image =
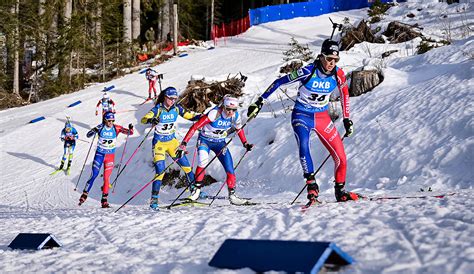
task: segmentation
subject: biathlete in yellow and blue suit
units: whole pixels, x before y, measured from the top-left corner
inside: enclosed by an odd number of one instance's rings
[[[175,136],[176,128],[176,122],[179,116],[191,121],[197,119],[201,116],[193,112],[187,111],[180,105],[175,102],[178,97],[178,91],[173,87],[166,87],[159,96],[157,104],[141,119],[141,123],[146,124],[151,124],[155,125],[153,142],[154,162],[155,170],[156,174],[153,182],[152,189],[150,208],[154,210],[158,210],[158,206],[159,192],[164,174],[166,153],[175,160],[177,159],[176,153],[179,143]],[[186,174],[189,183],[194,182],[194,174],[187,158],[184,156],[176,161]]]

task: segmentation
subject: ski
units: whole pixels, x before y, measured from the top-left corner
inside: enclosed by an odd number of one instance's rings
[[[202,198],[204,199],[209,199],[213,200],[211,199],[223,200],[227,200],[229,199],[228,196],[219,196],[207,195]],[[250,200],[253,198],[245,197],[240,197],[241,199],[246,200]]]
[[[170,205],[159,207],[162,208],[171,209],[171,208],[183,206],[190,206],[194,207],[198,206],[210,206],[208,205],[210,204],[196,201],[191,201],[193,200],[185,199],[187,200],[182,200],[181,202],[173,204],[174,205]]]
[[[58,169],[54,170],[52,173],[48,174],[52,176],[58,174],[60,172],[64,170],[62,169]]]
[[[238,206],[251,206],[258,205],[261,203],[253,202],[252,202],[248,200],[247,199],[244,203],[240,204],[231,204],[229,205]]]
[[[140,106],[143,105],[149,101],[154,100],[151,98],[146,98],[145,101],[139,104]]]
[[[312,206],[319,205],[323,203],[317,199],[315,199],[310,201],[309,202],[302,206],[301,207],[301,211],[303,212],[310,208]]]
[[[408,199],[417,199],[436,198],[444,198],[450,196],[452,196],[456,194],[455,192],[447,192],[449,193],[433,194],[427,194],[416,196],[418,195],[408,196],[384,196],[368,197],[364,199],[366,199],[372,201],[389,200]]]
[[[457,193],[453,192],[447,192],[449,193],[433,194],[416,195],[406,196],[379,196],[369,197],[358,194],[359,200],[351,200],[343,202],[333,201],[328,201],[322,202],[318,200],[315,201],[317,202],[309,202],[301,207],[301,210],[304,211],[313,206],[316,206],[331,203],[344,203],[348,202],[369,201],[380,201],[389,200],[412,199],[418,199],[437,198],[439,199],[444,198],[455,195]],[[271,203],[266,203],[269,204]]]
[[[70,175],[70,168],[67,168],[65,171],[66,175]]]

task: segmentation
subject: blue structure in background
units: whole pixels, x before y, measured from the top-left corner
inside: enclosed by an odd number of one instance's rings
[[[69,105],[68,104],[68,108],[73,107],[81,103],[81,101],[79,100],[75,102]]]
[[[324,265],[330,265],[335,268],[345,266],[355,262],[348,254],[344,252],[333,242],[314,242],[292,241],[268,240],[252,240],[226,239],[209,263],[209,266],[218,268],[233,269],[249,268],[257,272],[276,271],[282,271],[292,273],[297,272],[312,273],[317,274]]]
[[[41,117],[38,117],[30,121],[29,123],[35,123],[45,119],[45,117],[43,116],[39,116]]]
[[[46,233],[19,233],[15,238],[8,246],[13,249],[29,249],[33,250],[50,249],[56,247],[61,247],[62,245],[52,234]]]
[[[250,24],[251,26],[274,21],[296,18],[297,17],[311,17],[334,12],[365,8],[371,5],[373,1],[365,0],[313,0],[313,1],[297,3],[286,4],[270,6],[249,10],[250,20]],[[391,0],[380,0],[384,3],[389,3],[394,2]],[[406,0],[397,0],[397,2],[406,2]]]

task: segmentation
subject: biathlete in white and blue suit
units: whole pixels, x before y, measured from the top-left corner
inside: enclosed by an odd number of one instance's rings
[[[237,130],[237,133],[244,147],[249,151],[253,148],[253,144],[249,144],[246,139],[245,133],[242,129],[241,117],[237,111],[239,103],[237,98],[229,96],[225,96],[221,106],[217,106],[201,117],[189,130],[183,140],[179,148],[179,155],[186,151],[186,145],[194,134],[196,130],[201,129],[198,139],[198,165],[196,171],[196,181],[192,189],[192,193],[189,199],[194,200],[198,200],[205,173],[204,169],[209,161],[209,152],[212,151],[216,154],[218,159],[225,169],[227,177],[226,181],[228,188],[230,203],[238,205],[245,204],[247,201],[238,197],[235,193],[236,179],[233,166],[233,162],[231,154],[226,145],[227,132],[233,127]]]

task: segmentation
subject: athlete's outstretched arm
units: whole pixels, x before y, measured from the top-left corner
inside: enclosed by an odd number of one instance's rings
[[[291,73],[277,79],[273,82],[261,96],[263,99],[267,99],[273,92],[281,86],[284,85],[293,83],[304,80],[305,79],[311,74],[313,66],[313,64],[311,64],[307,66],[297,70],[295,70]]]

